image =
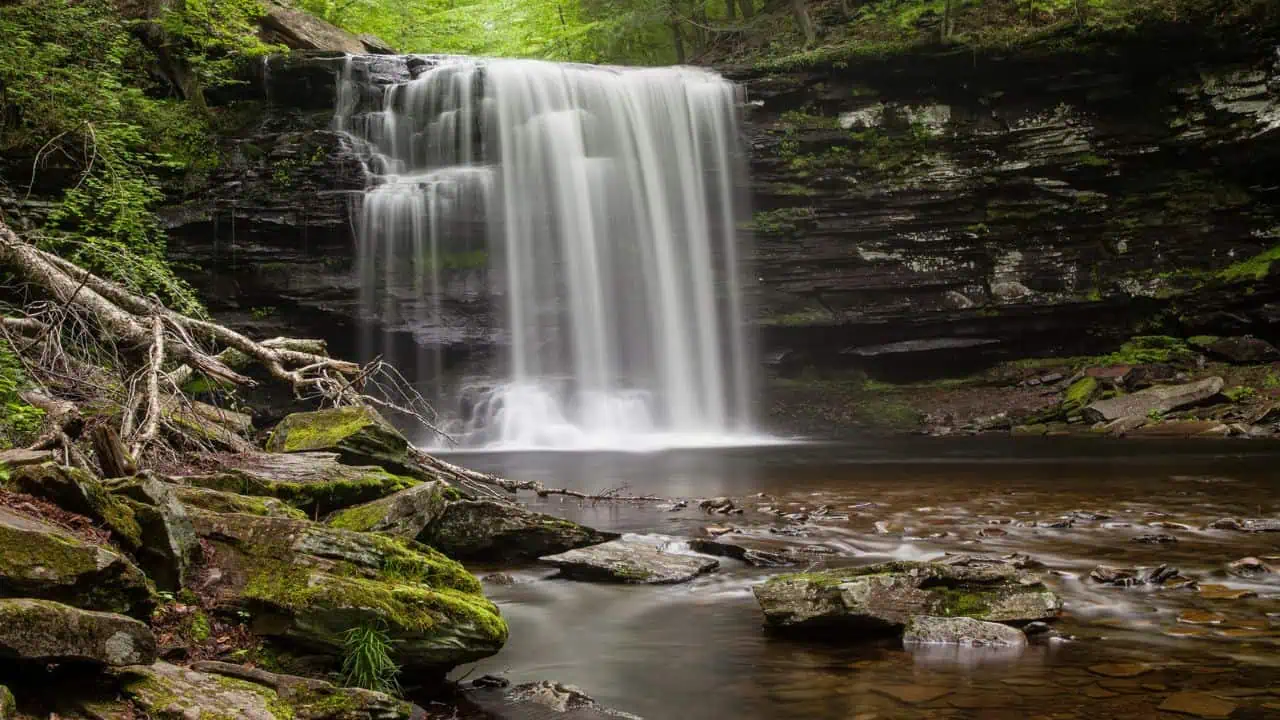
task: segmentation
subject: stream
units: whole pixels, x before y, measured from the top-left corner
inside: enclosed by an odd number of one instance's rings
[[[628,491],[692,499],[727,495],[746,511],[741,515],[708,515],[693,501],[677,512],[644,505],[533,498],[533,508],[614,532],[697,537],[709,526],[738,528],[764,541],[814,549],[813,568],[867,564],[892,559],[933,559],[949,553],[1028,554],[1047,567],[1038,571],[1066,603],[1056,629],[1063,637],[1015,651],[943,648],[905,651],[899,641],[787,640],[766,633],[750,587],[771,575],[805,568],[758,568],[724,558],[719,571],[679,586],[623,586],[558,580],[544,567],[472,568],[481,574],[506,571],[516,583],[485,585],[511,624],[510,642],[502,652],[456,675],[501,674],[515,683],[549,678],[578,686],[605,705],[653,720],[672,718],[1067,718],[1280,717],[1280,577],[1244,579],[1226,574],[1226,563],[1251,555],[1280,567],[1280,533],[1203,529],[1218,518],[1276,518],[1280,508],[1280,446],[1255,444],[1008,440],[905,439],[651,453],[466,453],[469,467],[581,490],[626,487]],[[1108,586],[1089,579],[1099,564],[1122,567],[1167,565],[1199,581],[1200,589]],[[1177,540],[1151,544],[1134,541],[1142,535],[1169,535]],[[776,514],[816,513],[803,523]]]

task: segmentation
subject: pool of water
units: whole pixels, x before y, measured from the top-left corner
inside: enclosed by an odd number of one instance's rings
[[[693,503],[683,511],[664,511],[653,504],[589,503],[557,498],[526,498],[535,508],[608,530],[693,537],[712,524],[767,537],[769,528],[786,529],[785,542],[821,546],[814,567],[942,557],[944,553],[1029,554],[1048,566],[1039,573],[1067,604],[1057,630],[1073,638],[1015,651],[906,650],[895,641],[792,641],[766,633],[750,587],[777,572],[723,559],[720,571],[687,584],[661,587],[604,585],[558,580],[542,567],[505,568],[518,582],[486,587],[511,624],[511,639],[502,653],[460,673],[501,673],[514,682],[551,678],[578,686],[607,705],[650,718],[966,718],[1185,717],[1187,709],[1204,717],[1280,717],[1280,577],[1246,580],[1226,574],[1226,563],[1248,555],[1280,562],[1280,534],[1203,529],[1222,517],[1280,518],[1280,447],[1250,443],[950,440],[922,439],[679,451],[647,454],[468,454],[464,462],[475,468],[578,490],[619,489],[676,498],[731,497],[747,511],[740,516],[706,515]],[[1164,563],[1218,590],[1117,588],[1092,582],[1088,573],[1098,565],[1155,567]],[[1175,542],[1144,545],[1133,538],[1148,534],[1173,535]],[[816,512],[826,514],[800,523],[776,515]],[[1065,517],[1075,517],[1072,527],[1045,527]]]

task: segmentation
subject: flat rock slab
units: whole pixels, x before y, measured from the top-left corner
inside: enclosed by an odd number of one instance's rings
[[[966,617],[940,617],[918,616],[910,619],[905,626],[903,640],[905,645],[951,645],[963,647],[1024,647],[1027,643],[1026,636],[1021,630],[1002,624],[981,621]]]
[[[665,549],[673,540],[633,539],[625,538],[545,557],[540,560],[559,569],[562,577],[577,580],[615,582],[638,584],[672,584],[686,582],[719,568],[719,561],[709,557],[676,553]]]
[[[87,611],[50,601],[26,599],[0,599],[0,658],[15,658],[21,662],[44,663],[79,662],[116,667],[155,662],[156,640],[151,630],[139,621],[116,614]]]
[[[1061,600],[1041,583],[1039,578],[1009,565],[959,565],[904,561],[820,572],[781,575],[752,588],[767,623],[773,629],[798,631],[835,628],[863,631],[889,631],[901,629],[913,616],[966,617],[993,622],[1025,622],[1055,618],[1062,607]]]
[[[114,550],[84,542],[46,522],[0,507],[0,596],[47,599],[85,609],[121,613],[145,618],[153,605],[153,594],[141,570]]]
[[[1219,393],[1225,384],[1221,377],[1211,377],[1199,381],[1178,385],[1158,386],[1130,394],[1094,402],[1086,407],[1082,413],[1087,421],[1094,422],[1111,422],[1122,418],[1134,416],[1148,416],[1151,412],[1164,413],[1199,403]]]
[[[1227,718],[1237,707],[1236,703],[1203,693],[1193,692],[1180,692],[1168,697],[1158,706],[1158,710],[1203,718]]]
[[[489,717],[498,720],[643,720],[639,716],[605,707],[596,702],[577,687],[549,681],[542,681],[523,684],[508,688],[490,688],[469,692],[466,697]]]

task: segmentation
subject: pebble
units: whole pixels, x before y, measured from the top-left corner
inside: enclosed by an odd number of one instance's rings
[[[512,575],[505,573],[493,573],[481,577],[482,582],[502,586],[512,585],[516,584],[516,580]]]
[[[1276,573],[1275,569],[1261,560],[1255,557],[1246,557],[1235,561],[1228,563],[1226,568],[1228,573],[1235,576],[1249,578],[1256,578]]]

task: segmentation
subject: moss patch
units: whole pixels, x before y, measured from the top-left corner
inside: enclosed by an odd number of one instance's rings
[[[360,532],[368,531],[386,517],[387,507],[377,503],[371,503],[358,506],[341,511],[329,518],[327,522],[330,526],[341,529]]]
[[[339,476],[331,480],[312,482],[276,482],[247,472],[235,470],[213,475],[186,478],[191,485],[249,496],[263,496],[277,498],[302,511],[308,516],[325,514],[376,500],[417,485],[419,481],[409,477],[393,474],[377,467],[345,467]]]
[[[407,447],[407,441],[373,410],[357,407],[347,407],[289,415],[276,426],[265,445],[269,452],[298,452],[322,450],[332,450],[342,452],[358,452],[373,451],[402,454]]]
[[[203,488],[176,488],[176,493],[181,502],[187,505],[214,512],[246,514],[267,517],[283,517],[297,519],[307,519],[306,514],[276,498],[246,495]]]

